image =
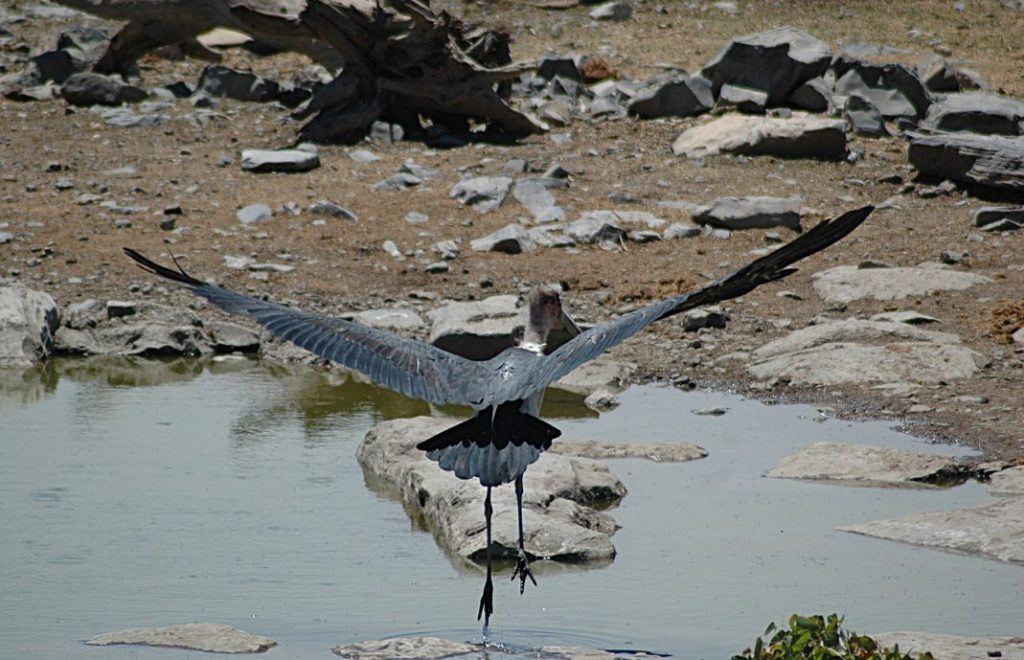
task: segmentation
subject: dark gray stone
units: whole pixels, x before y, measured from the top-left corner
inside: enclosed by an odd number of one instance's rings
[[[529,233],[525,228],[517,224],[510,224],[489,235],[471,241],[471,248],[476,251],[486,251],[501,252],[509,254],[517,254],[535,249],[536,245]]]
[[[976,227],[987,228],[997,223],[1012,223],[1017,228],[1024,227],[1024,206],[1002,206],[1000,207],[984,207],[974,210],[971,217],[972,221],[972,226]]]
[[[801,231],[800,212],[802,204],[802,197],[778,198],[774,197],[757,196],[744,198],[730,197],[719,198],[695,212],[692,217],[693,221],[699,224],[732,230],[758,228],[785,227]]]
[[[874,65],[850,58],[840,57],[834,61],[832,67],[836,77],[835,94],[846,96],[858,94],[868,100],[887,118],[920,118],[924,116],[932,102],[932,98],[915,71],[901,64]]]
[[[718,98],[715,105],[715,112],[722,112],[733,109],[743,113],[752,114],[765,114],[768,97],[763,91],[731,84],[723,84],[720,89]]]
[[[578,243],[591,244],[608,241],[615,243],[622,243],[627,237],[626,231],[616,224],[594,216],[588,216],[579,219],[565,226],[565,233]]]
[[[960,133],[919,134],[909,133],[910,144],[908,156],[911,163],[922,175],[939,179],[949,179],[961,184],[976,185],[1005,190],[1024,192],[1024,142],[1017,138]]]
[[[241,101],[249,101],[264,102],[273,100],[280,90],[278,83],[261,77],[251,72],[238,71],[219,65],[208,65],[203,71],[195,89],[214,97],[226,97]]]
[[[832,105],[832,88],[821,78],[813,78],[800,86],[790,95],[787,104],[795,108],[806,110],[812,112],[823,113],[828,111]]]
[[[952,93],[930,107],[927,115],[921,125],[925,128],[943,131],[964,131],[976,133],[1016,136],[1024,133],[1024,101],[1004,96],[982,92]]]
[[[123,104],[140,102],[148,97],[147,92],[140,88],[127,84],[113,77],[95,73],[87,72],[73,74],[61,85],[61,95],[69,103],[76,106],[109,105],[114,106]]]
[[[722,310],[718,305],[711,306],[688,310],[683,315],[682,324],[684,331],[693,332],[705,328],[725,328],[727,323],[728,316]]]
[[[880,111],[868,100],[857,93],[848,97],[844,106],[844,116],[856,134],[868,137],[881,137],[887,135],[883,117]]]
[[[99,60],[109,46],[110,38],[108,31],[101,27],[93,27],[82,25],[76,25],[62,31],[57,40],[56,48],[70,55],[75,65],[76,70],[84,70]]]
[[[633,7],[631,3],[625,0],[613,0],[599,5],[589,12],[590,19],[599,20],[606,20],[620,22],[628,20],[633,15]]]
[[[246,149],[242,151],[241,168],[246,171],[257,173],[272,172],[304,172],[320,167],[320,161],[317,153],[298,149],[274,150]]]
[[[387,178],[376,183],[372,187],[373,190],[404,190],[422,185],[424,181],[420,178],[411,174],[403,172],[399,172]]]
[[[649,78],[629,103],[627,107],[629,113],[645,119],[670,116],[689,116],[701,114],[709,111],[713,104],[710,82],[701,76],[691,77],[683,71],[674,70]]]
[[[325,215],[355,222],[359,220],[356,214],[346,208],[327,200],[320,200],[309,206],[308,211],[313,214],[320,215]]]

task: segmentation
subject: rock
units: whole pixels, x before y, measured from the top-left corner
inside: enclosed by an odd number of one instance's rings
[[[718,305],[717,305],[688,310],[682,314],[682,326],[684,331],[693,332],[703,328],[726,328],[727,316]]]
[[[637,364],[612,360],[605,355],[582,365],[557,381],[554,387],[576,394],[586,396],[599,391],[608,391],[616,394],[626,390],[638,368]]]
[[[429,274],[440,274],[450,272],[450,267],[447,262],[443,261],[438,262],[433,262],[428,264],[424,267],[424,271]]]
[[[331,649],[333,654],[352,660],[439,660],[447,658],[464,656],[483,651],[480,646],[432,637],[401,637],[340,645],[336,645]]]
[[[986,229],[998,225],[1013,229],[1006,224],[1011,223],[1017,227],[1024,227],[1024,206],[1001,206],[999,207],[984,207],[976,209],[972,213],[972,226]]]
[[[840,266],[812,274],[814,291],[829,303],[846,303],[867,298],[878,300],[897,300],[912,296],[925,296],[942,291],[955,291],[964,290],[976,285],[991,282],[989,278],[977,274],[958,271],[937,263],[925,263],[918,267],[862,268],[851,266]]]
[[[870,137],[882,137],[888,135],[885,126],[883,117],[879,110],[868,100],[858,94],[848,95],[843,111],[843,115],[851,127],[855,134]]]
[[[844,531],[934,548],[958,553],[983,557],[1016,564],[1024,564],[1024,546],[1018,540],[1024,536],[1024,497],[1015,497],[996,501],[986,505],[949,511],[917,513],[899,518],[846,526],[838,528]]]
[[[900,653],[915,657],[926,652],[931,653],[934,658],[955,658],[959,660],[991,660],[995,658],[1006,660],[1021,660],[1024,656],[1024,638],[994,637],[982,638],[920,632],[898,631],[900,632],[872,633],[871,637],[878,643],[879,647],[899,647]]]
[[[677,138],[672,147],[675,154],[692,158],[701,158],[721,153],[732,153],[750,155],[770,155],[787,158],[810,158],[839,161],[847,158],[847,138],[845,122],[838,120],[813,118],[801,113],[795,113],[789,118],[781,118],[738,115],[727,115],[705,124],[688,129]]]
[[[273,217],[273,211],[267,204],[253,204],[240,209],[236,212],[236,216],[241,224],[248,226],[269,220]]]
[[[62,317],[65,326],[75,329],[83,329],[95,326],[108,318],[108,309],[106,304],[96,299],[89,299],[68,305]]]
[[[767,95],[767,104],[771,106],[780,105],[803,83],[824,74],[832,58],[831,49],[824,43],[803,31],[790,27],[783,27],[763,32],[734,38],[702,69],[701,74],[710,81],[715,97],[719,96],[721,88],[725,83],[764,91]]]
[[[106,319],[77,328],[66,325],[58,328],[54,336],[55,349],[62,353],[77,355],[194,356],[212,352],[211,342],[203,331],[201,322],[194,312],[186,308],[176,308],[149,302],[135,304],[110,301],[107,305]]]
[[[235,323],[220,321],[213,321],[207,326],[214,348],[217,352],[254,352],[260,349],[260,336],[258,332]]]
[[[564,210],[557,206],[555,198],[542,184],[535,180],[527,179],[521,181],[517,181],[512,191],[513,195],[534,217],[537,222],[556,222],[565,220]]]
[[[712,107],[714,102],[709,81],[701,76],[691,77],[681,70],[672,70],[647,79],[627,106],[629,114],[647,119],[672,116],[690,116],[708,112]]]
[[[1024,101],[1000,95],[982,92],[951,93],[931,106],[921,126],[932,130],[947,131],[962,131],[985,134],[995,134],[1013,136],[1024,134]]]
[[[416,448],[416,444],[453,425],[457,420],[419,417],[381,423],[369,431],[357,450],[357,459],[364,470],[396,488],[406,505],[422,515],[441,543],[459,557],[472,561],[483,561],[486,545],[482,515],[485,490],[475,481],[464,481],[441,469]],[[589,460],[544,453],[526,472],[524,479],[523,525],[526,551],[529,556],[570,562],[607,561],[616,555],[610,538],[618,526],[611,517],[590,508],[589,504],[618,502],[627,490],[602,464]],[[518,534],[515,497],[512,487],[493,490],[492,550],[498,558],[517,556]]]
[[[437,242],[431,246],[431,250],[436,253],[440,254],[442,259],[449,260],[455,259],[459,256],[462,241],[459,237],[455,239],[449,239]]]
[[[327,200],[320,200],[310,205],[308,209],[309,212],[316,215],[324,215],[342,219],[354,222],[358,221],[356,214],[346,208]]]
[[[625,21],[632,17],[633,7],[629,2],[622,0],[614,0],[599,5],[589,12],[590,19],[597,20],[608,20],[618,22]]]
[[[207,623],[190,623],[158,628],[147,628],[131,629],[103,634],[83,642],[87,645],[96,646],[123,645],[139,645],[157,647],[170,647],[198,651],[218,653],[262,653],[275,646],[277,642],[267,637],[253,635],[227,625]]]
[[[475,360],[487,360],[515,344],[514,333],[522,324],[516,296],[504,295],[491,297],[480,301],[449,303],[427,313],[432,325],[429,342],[442,349]]]
[[[226,97],[241,101],[267,102],[273,99],[280,92],[280,86],[274,81],[265,79],[251,72],[238,71],[219,65],[208,65],[204,69],[196,86],[196,91],[205,93],[213,97]]]
[[[895,311],[879,313],[871,316],[869,320],[874,321],[880,321],[906,323],[912,325],[924,325],[934,323],[942,323],[939,319],[913,311]]]
[[[363,325],[380,329],[406,331],[418,329],[426,325],[421,317],[411,310],[399,308],[387,308],[361,311],[354,315],[353,320]]]
[[[365,164],[379,161],[382,158],[371,151],[363,149],[356,149],[347,153],[349,158],[356,162]]]
[[[989,486],[989,492],[996,496],[1008,495],[1019,496],[1024,496],[1024,466],[1019,465],[996,472],[991,475],[991,480]]]
[[[767,106],[767,94],[762,91],[730,84],[723,84],[714,108],[716,112],[723,112],[734,109],[740,112],[750,114],[764,114]]]
[[[903,323],[883,322],[848,319],[809,326],[764,345],[753,352],[747,367],[749,373],[759,380],[781,379],[796,385],[834,385],[846,383],[889,383],[900,382],[937,384],[971,376],[990,363],[988,358],[960,344],[959,338],[951,334],[925,330]]]
[[[508,194],[513,184],[513,180],[508,177],[476,177],[461,181],[452,188],[449,194],[450,198],[457,199],[462,203],[473,208],[480,213],[485,213],[496,209],[501,206]]]
[[[536,250],[536,244],[532,239],[529,232],[519,224],[510,224],[487,236],[472,240],[470,244],[473,250],[484,252],[492,251],[510,254],[516,254]]]
[[[147,92],[141,88],[129,85],[113,77],[91,72],[75,73],[65,80],[61,87],[61,95],[68,103],[78,106],[105,105],[115,106],[125,103],[134,103],[142,101],[148,97]]]
[[[554,442],[548,452],[555,454],[604,460],[622,458],[639,458],[659,462],[686,462],[703,458],[709,455],[705,449],[689,443],[657,443],[609,442],[589,440],[585,441],[562,441]]]
[[[372,190],[403,190],[414,187],[420,186],[424,181],[420,178],[409,173],[399,172],[383,180],[376,183],[372,186]]]
[[[702,229],[698,226],[680,223],[674,223],[665,229],[662,235],[663,239],[668,240],[675,239],[690,238],[702,235]]]
[[[536,75],[545,80],[552,80],[557,77],[582,82],[583,76],[579,67],[581,63],[582,55],[560,55],[550,54],[542,57],[538,62]]]
[[[851,58],[840,56],[831,64],[836,78],[834,90],[837,95],[848,96],[855,94],[859,95],[871,103],[886,118],[906,117],[915,119],[924,117],[933,100],[914,70],[900,64],[875,65]]]
[[[1013,191],[1019,194],[1024,190],[1024,141],[1010,137],[980,135],[968,133],[944,133],[928,134],[908,133],[910,144],[908,155],[911,163],[922,175],[939,179],[950,179],[959,183]]]
[[[0,368],[10,368],[21,369],[31,367],[47,359],[54,350],[54,335],[59,325],[59,314],[56,302],[48,294],[17,286],[2,285],[0,289]]]
[[[399,249],[394,241],[390,240],[385,240],[382,245],[382,249],[390,256],[397,260],[401,261],[405,259],[404,254]]]
[[[935,56],[918,68],[919,75],[927,89],[932,92],[957,92],[988,88],[988,84],[984,80],[977,72],[960,67],[939,56]]]
[[[906,485],[935,483],[961,477],[967,469],[952,458],[881,447],[827,442],[819,442],[804,448],[784,458],[768,472],[768,477],[839,482],[847,482],[857,485]]]
[[[828,111],[832,105],[832,89],[821,77],[812,79],[799,86],[790,96],[786,104],[792,107],[813,112],[823,113]]]
[[[693,213],[692,218],[694,223],[733,230],[756,228],[786,227],[801,232],[800,211],[803,199],[799,196],[784,198],[762,197],[725,197],[716,199]]]
[[[297,149],[273,150],[248,149],[242,151],[241,169],[257,173],[268,172],[307,172],[320,166],[320,161],[317,153]]]
[[[628,235],[619,225],[594,216],[585,216],[565,226],[565,233],[578,243],[591,244],[608,241],[615,243],[623,243]]]

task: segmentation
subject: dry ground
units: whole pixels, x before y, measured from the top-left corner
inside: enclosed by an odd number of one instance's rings
[[[882,202],[914,180],[900,139],[858,141],[866,156],[857,164],[715,158],[702,166],[672,157],[670,142],[694,120],[578,122],[565,129],[573,142],[561,147],[542,135],[512,147],[482,146],[435,152],[415,143],[365,145],[383,158],[374,164],[358,164],[347,157],[349,147],[321,147],[322,168],[302,175],[250,175],[239,170],[240,149],[289,145],[297,128],[282,109],[227,101],[219,108],[226,118],[199,128],[180,120],[152,128],[120,129],[106,126],[97,115],[58,101],[22,104],[0,99],[0,230],[14,232],[19,240],[0,246],[0,275],[50,293],[62,304],[90,297],[119,298],[138,296],[128,286],[148,280],[119,253],[127,245],[158,257],[173,251],[191,271],[231,286],[330,311],[370,308],[423,289],[456,299],[520,291],[524,283],[565,281],[570,306],[583,320],[599,321],[618,309],[668,294],[746,263],[764,242],[764,231],[739,232],[727,240],[705,238],[630,246],[624,252],[542,250],[517,256],[472,253],[467,242],[515,221],[524,211],[512,199],[496,212],[480,216],[446,198],[462,172],[499,174],[507,158],[520,157],[541,168],[557,162],[572,170],[574,186],[555,195],[568,212],[619,207],[607,198],[613,191],[633,193],[651,211],[658,200],[679,199],[702,203],[727,194],[802,195],[808,224],[861,204]],[[725,306],[732,318],[726,330],[693,336],[669,321],[614,352],[617,357],[639,363],[643,379],[688,375],[702,387],[750,388],[744,370],[721,355],[758,346],[822,313],[838,318],[909,308],[937,317],[971,347],[993,358],[992,366],[977,377],[926,390],[910,398],[886,398],[862,388],[758,390],[758,395],[814,401],[844,414],[901,417],[916,402],[935,409],[912,420],[917,432],[982,447],[993,457],[1024,458],[1024,351],[997,341],[1008,303],[1024,299],[1024,232],[970,242],[969,211],[986,203],[959,193],[927,200],[907,190],[900,210],[879,212],[849,240],[806,261],[801,273]],[[443,3],[470,20],[505,26],[513,34],[516,59],[572,50],[603,55],[625,78],[654,73],[653,64],[671,62],[695,72],[732,36],[788,24],[801,27],[832,44],[867,42],[910,50],[884,59],[916,63],[936,47],[966,61],[1002,92],[1024,98],[1024,13],[1003,9],[997,1],[968,1],[960,13],[947,1],[843,3],[780,1],[741,3],[742,13],[735,17],[710,8],[710,2],[662,2],[638,2],[634,19],[622,24],[591,26],[582,9],[551,13],[515,2]],[[943,250],[969,251],[970,257],[956,267],[988,275],[994,282],[971,290],[888,303],[861,301],[833,311],[811,291],[809,272],[871,258],[896,266],[937,260]],[[369,185],[393,173],[407,158],[444,172],[423,191],[374,192]],[[222,254],[244,254],[279,263],[287,252],[297,270],[261,281],[224,267]],[[147,58],[142,65],[146,85],[196,81],[203,63]],[[294,218],[278,211],[286,201],[307,206],[317,199],[331,199],[358,214],[358,224],[335,219],[317,227],[308,213]],[[232,51],[224,63],[284,78],[306,62],[295,54],[260,58]],[[436,257],[414,253],[453,236],[467,241],[448,275],[427,275],[422,266]],[[50,47],[60,29],[76,21],[34,19],[9,28],[32,48]],[[111,211],[73,201],[81,193],[95,193],[124,205],[150,207],[130,217],[132,227],[116,229]],[[276,209],[276,218],[254,231],[241,228],[234,215],[239,207],[260,201]],[[177,235],[158,229],[161,209],[179,203],[184,211]],[[398,263],[380,248],[389,238],[411,257]],[[430,215],[426,225],[410,225],[403,220],[410,210]],[[154,296],[185,302],[185,293],[155,291]],[[984,395],[986,404],[958,402],[959,395]],[[655,210],[668,220],[686,220],[680,211]],[[796,291],[804,300],[776,297],[781,289]],[[57,191],[54,184],[66,176],[75,188]],[[124,165],[137,169],[129,176],[107,173]],[[235,159],[229,166],[217,166],[223,155]],[[895,174],[905,183],[878,182]],[[174,112],[191,110],[184,101]]]

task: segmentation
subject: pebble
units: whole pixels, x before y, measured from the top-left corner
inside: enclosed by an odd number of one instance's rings
[[[433,274],[438,274],[445,273],[449,272],[450,268],[448,263],[444,261],[434,262],[427,265],[424,269],[426,273]]]
[[[263,204],[252,204],[237,211],[236,216],[241,223],[247,226],[262,222],[269,220],[273,217],[273,212],[269,205]]]

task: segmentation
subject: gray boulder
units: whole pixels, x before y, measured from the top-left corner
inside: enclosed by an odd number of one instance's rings
[[[973,226],[985,229],[999,227],[1001,230],[1024,227],[1024,206],[1003,206],[999,207],[984,207],[974,210],[971,217]]]
[[[964,290],[976,285],[991,282],[989,278],[980,275],[955,270],[945,265],[936,263],[924,263],[917,267],[865,268],[854,266],[840,266],[813,274],[815,292],[830,303],[846,303],[867,298],[877,300],[896,300],[912,296],[925,296],[942,291],[955,291]]]
[[[1011,191],[1017,194],[1024,192],[1024,141],[1015,138],[967,133],[947,133],[925,134],[908,133],[910,144],[908,155],[911,163],[922,175],[939,179],[948,179],[958,183]]]
[[[701,74],[710,81],[715,97],[719,96],[722,85],[729,84],[761,90],[767,94],[768,105],[773,106],[781,104],[804,82],[822,75],[826,70],[832,58],[831,49],[824,43],[803,31],[790,27],[783,27],[763,32],[734,38],[702,69]]]
[[[987,82],[975,71],[961,67],[941,57],[934,57],[924,63],[919,69],[919,75],[928,91],[943,93],[968,91],[988,88]]]
[[[753,114],[764,114],[766,110],[768,97],[763,91],[731,84],[724,84],[721,88],[714,108],[716,112],[723,112],[734,109],[742,113]]]
[[[131,629],[102,634],[85,641],[85,645],[96,646],[123,645],[138,645],[156,647],[167,647],[215,653],[262,653],[277,645],[276,641],[267,637],[254,635],[227,625],[207,623],[189,623],[159,628],[147,628]]]
[[[115,77],[89,72],[75,73],[67,78],[61,86],[61,96],[72,105],[81,106],[104,105],[114,106],[123,104],[140,102],[148,97],[148,92],[138,87],[127,84]]]
[[[836,79],[834,90],[837,95],[847,96],[857,94],[868,100],[887,118],[907,117],[917,119],[925,116],[932,101],[932,97],[914,70],[901,64],[877,65],[846,57],[838,57],[831,66]]]
[[[884,118],[879,110],[870,101],[859,94],[853,94],[848,96],[843,109],[843,115],[855,134],[870,137],[882,137],[888,134],[885,127]]]
[[[215,350],[220,353],[231,352],[254,352],[259,350],[261,344],[260,339],[260,334],[252,329],[235,323],[220,321],[212,321],[206,327]]]
[[[517,224],[510,224],[486,236],[470,241],[471,248],[476,251],[487,252],[500,252],[510,254],[519,254],[523,252],[533,251],[537,246],[527,229]]]
[[[983,557],[1016,564],[1024,564],[1024,545],[1019,542],[1024,536],[1024,496],[998,500],[983,506],[946,511],[917,513],[899,518],[839,527],[840,530],[958,553]]]
[[[704,232],[700,227],[693,225],[681,223],[674,223],[665,229],[662,235],[663,239],[668,240],[675,239],[690,238],[699,236]]]
[[[607,242],[618,243],[624,242],[627,237],[627,233],[619,224],[594,215],[587,215],[565,226],[565,233],[577,243],[590,244]]]
[[[0,286],[0,368],[28,368],[48,358],[54,349],[54,335],[59,325],[59,314],[56,302],[47,294],[17,286]]]
[[[457,421],[419,417],[385,422],[369,431],[357,450],[357,459],[363,468],[397,490],[407,506],[422,514],[443,545],[463,559],[476,562],[483,559],[487,546],[482,523],[484,490],[476,481],[464,481],[441,469],[416,448],[416,444],[453,425]],[[531,557],[573,562],[606,561],[615,556],[611,538],[618,526],[610,516],[590,508],[589,504],[618,502],[627,490],[602,464],[586,459],[565,457],[546,453],[526,471],[523,520],[526,553]],[[518,549],[518,529],[515,495],[512,488],[498,488],[493,491],[492,550],[498,557],[515,557]]]
[[[790,118],[779,118],[729,114],[708,123],[688,129],[677,138],[672,147],[675,154],[692,158],[701,158],[722,153],[730,153],[750,155],[768,155],[786,158],[809,158],[838,161],[847,158],[847,138],[845,121],[810,117],[802,113],[794,113]]]
[[[241,169],[255,173],[268,172],[304,172],[320,167],[320,162],[317,152],[297,149],[273,150],[249,149],[241,151]]]
[[[953,458],[881,447],[829,442],[819,442],[804,448],[784,458],[768,472],[768,477],[848,483],[855,485],[924,485],[962,476],[967,470]]]
[[[707,112],[712,108],[714,101],[709,80],[699,76],[691,77],[681,70],[674,70],[648,78],[627,105],[628,113],[646,119],[671,116],[691,116]]]
[[[784,198],[761,196],[752,197],[725,197],[716,199],[694,212],[692,218],[694,223],[733,230],[756,228],[786,227],[801,232],[800,211],[803,199],[799,196]]]
[[[197,315],[189,309],[172,307],[148,302],[133,304],[108,301],[106,318],[85,327],[62,326],[54,333],[55,349],[63,353],[83,355],[193,356],[212,352],[212,346]]]
[[[209,65],[204,68],[196,87],[196,92],[202,92],[213,97],[226,97],[241,101],[265,102],[272,100],[278,95],[280,88],[278,83],[261,77],[251,72],[238,71],[219,65]]]
[[[813,78],[800,86],[792,93],[787,101],[787,106],[812,112],[823,113],[828,111],[832,106],[832,90],[830,85],[821,78]]]
[[[358,218],[355,213],[346,208],[328,200],[320,200],[308,206],[308,211],[313,214],[333,217],[355,222]]]
[[[1009,495],[1016,496],[1024,496],[1024,466],[1019,465],[1001,470],[992,474],[989,486],[989,492],[994,495],[1001,496]]]
[[[537,222],[556,222],[565,220],[565,212],[558,206],[554,197],[544,185],[534,179],[524,179],[515,183],[512,193],[516,200],[532,214]]]
[[[248,226],[269,220],[273,217],[273,210],[266,204],[259,203],[246,206],[236,212],[236,216],[241,224]]]
[[[516,296],[504,295],[490,297],[480,301],[466,302],[451,302],[426,313],[432,324],[429,340],[431,344],[448,351],[475,360],[488,359],[515,344],[514,334],[522,326],[521,313],[517,306],[518,300]]]
[[[485,213],[499,208],[507,197],[514,181],[508,177],[476,177],[461,181],[452,188],[449,194],[451,198],[456,199],[480,213]]]
[[[930,107],[927,115],[921,125],[925,128],[943,131],[963,131],[977,133],[1015,136],[1024,134],[1024,101],[996,94],[981,92],[952,93]]]

